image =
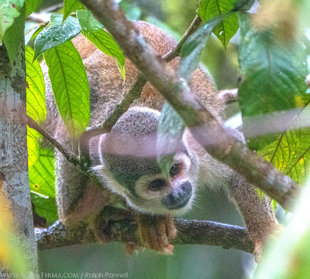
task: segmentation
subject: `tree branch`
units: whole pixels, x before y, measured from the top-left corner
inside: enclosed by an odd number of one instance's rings
[[[126,55],[136,66],[146,79],[150,81],[153,86],[158,89],[170,104],[177,111],[196,139],[205,149],[205,150],[215,158],[231,167],[245,177],[251,183],[260,188],[272,197],[286,209],[290,208],[298,193],[300,188],[298,184],[275,168],[270,163],[259,157],[242,143],[234,137],[234,131],[221,125],[214,117],[191,93],[187,82],[177,76],[145,41],[143,37],[135,28],[132,22],[128,21],[123,13],[115,2],[107,0],[103,1],[95,0],[80,0],[97,18],[106,28],[118,43]]]
[[[162,55],[162,59],[168,62],[175,58],[175,57],[179,56],[181,48],[184,43],[198,28],[201,22],[201,20],[199,16],[197,14],[195,17],[188,28],[185,32],[180,40],[177,44],[174,49],[171,50],[163,56]]]
[[[175,223],[178,233],[177,238],[170,243],[175,244],[200,244],[214,246],[221,246],[226,249],[233,248],[251,253],[253,250],[253,243],[248,239],[245,228],[237,226],[208,221],[189,220],[177,219]],[[38,247],[40,249],[48,249],[65,246],[86,243],[94,243],[98,241],[93,231],[86,223],[75,227],[66,227],[58,221],[47,229],[37,229],[35,230]],[[141,245],[137,232],[137,226],[135,221],[127,220],[109,221],[104,231],[106,237],[112,241],[127,243],[133,243],[139,245]]]
[[[42,128],[30,117],[27,114],[26,117],[26,124],[31,128],[35,130],[44,136],[44,138],[48,140],[51,144],[61,152],[65,158],[76,166],[79,165],[81,166],[81,162],[77,156],[73,153],[66,150],[64,148],[58,141],[51,136]]]

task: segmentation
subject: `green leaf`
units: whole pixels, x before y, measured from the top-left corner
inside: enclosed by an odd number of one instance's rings
[[[184,126],[183,121],[173,108],[165,101],[161,112],[157,134],[157,152],[158,150],[157,160],[162,171],[165,176],[169,178],[169,172],[174,162],[173,157],[180,149],[182,146],[182,138],[184,130]]]
[[[226,15],[222,15],[212,20],[203,26],[198,29],[195,33],[186,40],[182,47],[180,57],[181,55],[181,62],[179,72],[181,77],[188,80],[193,72],[198,66],[200,60],[201,54],[210,35],[213,29]]]
[[[277,40],[275,35],[271,29],[263,32],[254,31],[249,24],[247,18],[243,17],[241,21],[241,38],[239,56],[239,65],[243,80],[239,88],[238,96],[244,124],[244,133],[248,141],[248,146],[253,149],[259,150],[277,138],[277,134],[271,131],[268,135],[260,136],[263,132],[261,127],[265,125],[270,129],[272,124],[271,122],[264,124],[264,117],[261,116],[268,114],[267,119],[271,119],[274,112],[284,111],[304,106],[303,100],[306,90],[305,79],[307,74],[306,59],[304,48],[301,42],[297,41],[286,44]],[[275,127],[275,132],[283,130],[279,127]]]
[[[43,136],[35,130],[27,126],[27,139],[28,159],[28,166],[30,167],[39,159],[40,153],[40,143],[38,142],[41,142],[43,138]]]
[[[26,17],[27,17],[33,12],[37,10],[40,6],[42,2],[42,0],[25,0],[26,12]]]
[[[43,74],[39,63],[33,60],[34,55],[34,51],[28,46],[26,46],[25,51],[26,73],[26,77],[27,85],[26,89],[27,97],[27,101],[26,105],[27,111],[27,115],[29,116],[39,124],[43,123],[45,121],[46,117],[45,94],[45,86]]]
[[[39,159],[33,165],[29,167],[29,181],[31,190],[44,196],[55,198],[55,186],[54,163],[54,153],[53,149],[49,148],[40,148],[40,152]]]
[[[8,29],[13,24],[15,20],[20,14],[19,10],[20,10],[24,3],[24,1],[22,0],[0,0],[0,43],[2,42],[4,34],[5,34]]]
[[[43,196],[35,192],[31,192],[31,200],[35,207],[35,210],[38,215],[46,219],[46,221],[50,224],[54,223],[57,219],[58,221],[57,207],[55,198]]]
[[[90,119],[89,87],[85,69],[82,62],[80,55],[73,45],[71,41],[70,41],[48,50],[44,55],[46,63],[49,69],[49,75],[56,102],[62,118],[72,138],[77,139],[86,129]]]
[[[95,19],[89,11],[78,11],[77,14],[80,24],[82,28],[82,34],[88,38],[91,42],[103,52],[108,55],[111,56],[115,59],[122,76],[125,80],[125,57],[121,49],[115,41],[111,35],[102,29],[103,27],[100,22]]]
[[[87,34],[89,32],[95,31],[103,29],[103,25],[94,17],[90,11],[86,10],[81,10],[77,11],[77,16],[83,33]]]
[[[304,109],[297,109],[292,113],[293,117],[286,123],[285,130],[280,134],[276,140],[259,151],[259,153],[285,174],[289,176],[300,184],[304,184],[305,180],[309,175],[310,159],[310,134],[309,121],[308,121],[310,109],[308,104]]]
[[[64,13],[63,20],[67,20],[65,19],[72,13],[77,11],[78,10],[84,10],[85,8],[85,6],[78,1],[76,0],[64,0]]]
[[[233,10],[235,8],[236,0],[201,0],[199,5],[198,12],[199,15],[204,22],[206,22],[218,16],[226,13]],[[226,48],[230,40],[235,34],[239,28],[238,19],[237,15],[234,13],[217,24],[213,31],[215,35],[219,38],[225,48]]]
[[[63,15],[51,15],[51,20],[49,24],[38,34],[35,40],[34,47],[35,51],[34,60],[41,54],[47,50],[60,45],[68,41],[69,41],[80,33],[81,29],[77,19],[72,17],[68,17],[64,23],[62,24]]]
[[[13,23],[5,33],[3,37],[3,40],[6,47],[11,65],[13,65],[15,60],[17,59],[18,54],[19,54],[24,41],[24,34],[25,18],[24,16],[25,10],[24,6],[20,11],[20,15],[17,17]]]

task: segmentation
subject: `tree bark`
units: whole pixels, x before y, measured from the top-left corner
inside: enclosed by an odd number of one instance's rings
[[[25,256],[29,262],[29,269],[36,274],[37,270],[37,248],[35,240],[31,206],[28,173],[27,135],[26,116],[26,81],[24,47],[21,41],[18,57],[11,66],[4,44],[0,47],[0,194],[8,201],[9,207],[5,209],[13,215],[13,226],[16,233],[12,238],[15,237],[18,244],[27,252]],[[2,269],[7,267],[0,267]]]

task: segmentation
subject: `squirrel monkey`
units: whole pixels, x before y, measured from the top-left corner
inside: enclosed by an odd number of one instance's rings
[[[156,135],[160,111],[164,101],[159,92],[148,83],[144,87],[140,98],[136,100],[130,109],[119,119],[110,132],[92,140],[90,147],[91,159],[96,173],[110,190],[124,197],[128,204],[137,214],[138,230],[142,241],[147,247],[166,253],[171,253],[173,248],[168,239],[174,238],[176,234],[172,216],[181,214],[190,209],[197,188],[202,186],[215,187],[224,186],[243,216],[249,235],[255,246],[254,254],[259,255],[269,233],[278,225],[266,197],[261,200],[253,186],[248,184],[246,180],[225,165],[212,158],[191,136],[189,132],[185,131],[179,150],[173,155],[174,163],[167,178],[161,172],[156,160]],[[137,69],[127,58],[125,64],[127,78],[124,82],[113,59],[100,51],[80,34],[73,41],[81,56],[87,71],[90,88],[91,118],[90,127],[103,123],[121,100],[137,77]],[[78,222],[98,213],[109,201],[109,194],[98,185],[95,181],[91,181],[81,173],[56,150],[56,190],[59,216],[61,220],[67,224]],[[215,86],[211,78],[202,69],[196,69],[190,81],[191,90],[217,119],[221,122],[224,105],[217,93]],[[134,26],[145,36],[148,43],[162,56],[174,47],[176,43],[173,38],[154,25],[137,21]],[[50,86],[47,86],[47,101],[51,119],[57,120],[56,138],[67,148],[71,148],[70,138],[57,111]],[[170,67],[177,69],[179,60],[178,57],[169,63]],[[241,140],[243,135],[237,135]]]

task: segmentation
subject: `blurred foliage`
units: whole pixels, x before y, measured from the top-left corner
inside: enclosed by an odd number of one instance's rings
[[[254,278],[257,279],[304,279],[309,278],[310,270],[310,205],[309,201],[310,197],[310,184],[308,180],[307,186],[302,191],[299,201],[296,203],[293,215],[286,227],[281,233],[275,242],[269,245],[262,263],[259,267]]]
[[[29,274],[27,259],[25,252],[22,247],[21,243],[18,242],[18,238],[14,236],[17,234],[14,228],[14,219],[11,207],[12,206],[5,196],[3,191],[0,191],[0,266],[2,269],[1,271],[7,270],[13,273],[8,274],[12,276],[14,275],[20,275],[20,276]],[[2,188],[2,181],[0,177],[0,188]],[[1,277],[6,275],[4,274],[0,274]]]

